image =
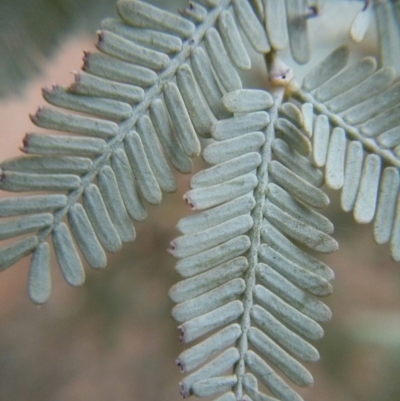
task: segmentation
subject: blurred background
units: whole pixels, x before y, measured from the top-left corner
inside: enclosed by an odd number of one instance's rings
[[[53,290],[50,299],[43,307],[34,306],[28,299],[26,291],[28,268],[27,260],[3,272],[0,278],[0,401],[108,401],[115,398],[121,401],[181,400],[178,385],[181,375],[174,363],[175,358],[184,348],[178,344],[176,325],[170,317],[171,303],[167,296],[168,289],[179,279],[174,270],[174,261],[165,251],[169,243],[178,234],[174,227],[178,219],[189,212],[182,201],[182,195],[188,188],[189,177],[180,175],[178,194],[164,196],[163,204],[158,208],[150,207],[148,221],[136,224],[137,240],[115,255],[109,255],[109,266],[99,273],[87,268],[87,282],[82,288],[75,289],[66,285],[57,267],[52,270]],[[337,193],[330,192],[332,203],[326,213],[336,222],[335,238],[340,242],[340,250],[324,259],[335,271],[334,294],[325,300],[333,312],[333,320],[323,326],[327,335],[316,345],[322,355],[319,363],[308,366],[315,378],[315,385],[309,389],[299,389],[299,393],[308,401],[376,401],[400,400],[400,267],[392,262],[386,248],[374,245],[371,226],[355,226],[351,217],[339,210]],[[0,160],[17,155],[25,132],[35,130],[28,117],[43,102],[39,88],[56,83],[67,86],[72,80],[71,71],[80,69],[83,50],[94,49],[95,32],[101,18],[115,15],[115,0],[0,0]],[[313,63],[318,62],[337,45],[348,41],[348,29],[355,14],[363,5],[359,2],[328,1],[318,18],[310,20],[310,35],[313,42]],[[263,61],[255,58],[253,72],[244,77],[247,87],[263,87],[266,81]],[[355,57],[377,53],[373,27],[361,45],[352,45]],[[186,6],[185,0],[152,2],[175,11]],[[284,53],[300,80],[305,69],[295,65]]]

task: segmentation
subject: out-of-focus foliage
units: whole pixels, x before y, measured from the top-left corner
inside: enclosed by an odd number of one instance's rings
[[[40,72],[43,59],[51,56],[60,44],[61,37],[79,30],[94,31],[100,19],[107,15],[113,15],[115,8],[115,0],[1,0],[0,5],[0,98],[21,91],[28,78]]]
[[[21,92],[28,79],[40,73],[44,60],[52,56],[57,50],[64,38],[79,33],[96,31],[99,21],[105,17],[115,16],[115,0],[0,0],[0,99]],[[173,9],[177,4],[182,2],[172,0],[166,1],[159,0],[152,3]]]

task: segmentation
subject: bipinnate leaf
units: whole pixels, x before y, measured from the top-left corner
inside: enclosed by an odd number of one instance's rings
[[[51,293],[50,238],[63,276],[71,286],[81,286],[85,279],[84,261],[96,270],[107,266],[107,252],[117,252],[124,242],[133,241],[137,235],[131,220],[143,221],[147,216],[147,203],[158,206],[164,193],[175,192],[177,185],[172,168],[187,175],[192,169],[192,159],[201,154],[208,167],[194,175],[184,199],[195,213],[179,221],[181,236],[171,242],[170,253],[180,259],[175,269],[184,278],[170,289],[170,298],[177,304],[171,313],[179,325],[181,343],[190,344],[176,361],[186,375],[181,384],[182,396],[215,397],[215,401],[301,401],[301,397],[284,378],[299,386],[312,386],[314,378],[301,362],[316,362],[320,356],[311,342],[324,336],[320,323],[331,319],[330,309],[318,299],[332,293],[333,271],[314,256],[315,252],[330,253],[337,249],[332,223],[318,211],[330,203],[321,186],[342,190],[341,201],[344,211],[353,211],[357,223],[374,222],[374,237],[379,244],[389,243],[393,259],[400,260],[399,162],[400,152],[400,85],[396,82],[399,5],[382,1],[374,5],[382,51],[380,69],[370,56],[348,67],[349,49],[342,45],[304,76],[302,87],[291,83],[293,70],[281,68],[275,53],[289,42],[293,59],[301,65],[309,60],[308,19],[318,14],[318,8],[305,0],[199,0],[175,15],[139,0],[120,0],[117,4],[118,17],[102,21],[95,52],[85,53],[82,71],[75,74],[75,81],[69,88],[55,87],[43,89],[43,97],[52,107],[41,107],[31,119],[35,125],[52,131],[48,134],[32,132],[25,136],[22,151],[28,155],[0,163],[0,190],[11,192],[39,192],[0,200],[0,240],[12,241],[0,249],[0,270],[6,269],[31,253],[28,293],[34,303],[44,303]],[[266,58],[270,76],[270,91],[244,89],[237,69],[248,70],[252,66],[247,44]],[[367,30],[372,7],[367,3],[353,21],[351,36],[359,42]],[[208,138],[205,149],[201,138]]]
[[[100,268],[106,265],[106,251],[117,252],[123,243],[135,239],[135,232],[130,219],[141,221],[147,217],[146,203],[160,204],[163,192],[176,191],[176,182],[169,163],[181,173],[191,173],[191,158],[200,155],[201,147],[198,136],[209,137],[218,119],[232,117],[238,100],[231,99],[232,105],[226,109],[220,101],[224,93],[242,87],[236,68],[250,69],[251,61],[243,40],[243,34],[257,52],[265,53],[270,50],[270,43],[261,19],[262,6],[253,8],[246,0],[203,0],[202,5],[192,3],[178,16],[139,0],[120,0],[117,4],[118,18],[105,18],[98,33],[97,52],[85,52],[83,70],[75,73],[75,81],[69,88],[55,87],[43,89],[43,97],[53,108],[42,107],[30,118],[36,126],[50,130],[49,134],[31,132],[26,135],[22,150],[29,155],[1,162],[0,190],[13,192],[52,191],[46,196],[38,194],[1,200],[0,217],[22,216],[13,221],[0,224],[0,239],[32,235],[0,250],[0,265],[5,269],[27,255],[33,253],[29,290],[33,301],[43,303],[50,294],[49,263],[44,251],[47,240],[53,237],[59,263],[66,279],[72,285],[82,285],[84,277],[78,247],[89,266]],[[243,194],[255,186],[254,176],[249,175],[245,185],[235,179],[228,163],[223,169],[232,181],[217,189],[224,200],[231,199],[241,185]],[[231,156],[258,149],[262,142],[262,134],[255,132],[248,137],[246,148],[241,150],[239,141],[230,144]],[[236,173],[256,167],[258,158],[249,162],[245,154],[236,168]],[[195,203],[208,204],[215,195],[211,190],[197,196]],[[265,112],[255,116],[254,132],[266,124],[268,116]],[[266,107],[271,105],[272,99],[264,92],[260,94]],[[210,159],[217,157],[219,151],[216,147],[213,154],[210,150]],[[285,22],[281,13],[281,30]],[[273,35],[272,25],[268,31]],[[69,225],[64,222],[67,216]]]
[[[396,223],[398,216],[397,205],[399,197],[398,181],[400,162],[400,86],[395,80],[395,71],[390,67],[377,68],[377,62],[369,56],[353,65],[347,66],[348,50],[342,47],[335,50],[323,61],[305,76],[302,89],[298,88],[293,91],[293,97],[301,102],[313,105],[314,123],[312,138],[313,146],[312,157],[315,165],[324,169],[325,183],[332,189],[341,189],[341,204],[344,211],[353,212],[356,222],[364,224],[374,221],[374,237],[379,244],[390,243],[390,251],[394,260],[399,261],[400,251]],[[378,4],[377,9],[387,7]]]
[[[311,143],[301,127],[295,125],[286,118],[297,113],[283,107],[281,115],[270,93],[240,89],[226,94],[222,99],[223,107],[237,115],[217,122],[210,130],[214,141],[203,150],[203,158],[211,166],[193,176],[190,189],[184,196],[186,201],[197,213],[184,218],[177,225],[183,235],[171,242],[170,253],[180,259],[175,269],[185,278],[170,289],[170,298],[177,303],[171,314],[180,323],[181,342],[190,345],[177,359],[177,363],[187,375],[181,382],[181,392],[184,397],[192,395],[199,397],[214,396],[218,400],[242,400],[246,399],[267,400],[301,400],[300,396],[280,377],[281,373],[297,385],[306,386],[313,384],[312,376],[299,361],[317,361],[320,355],[306,339],[319,340],[324,333],[318,322],[324,322],[331,317],[330,309],[315,297],[328,296],[332,291],[330,281],[334,275],[327,266],[300,248],[299,244],[316,251],[328,253],[337,249],[337,242],[331,237],[333,224],[313,208],[326,206],[330,201],[319,188],[323,183],[323,173],[310,162]],[[258,380],[268,388],[270,395],[263,394],[259,388]]]
[[[43,303],[50,294],[49,255],[46,243],[52,237],[57,258],[65,279],[72,285],[81,285],[85,279],[81,256],[94,268],[106,267],[107,252],[118,252],[123,242],[134,241],[135,233],[131,219],[141,221],[147,217],[146,203],[160,204],[163,192],[175,192],[177,185],[170,165],[186,175],[192,168],[191,158],[198,156],[201,150],[199,136],[210,137],[212,128],[220,117],[232,117],[232,112],[223,108],[221,99],[225,90],[241,88],[241,81],[235,67],[250,68],[250,59],[241,35],[246,35],[257,52],[267,52],[269,47],[264,28],[253,8],[245,1],[204,1],[203,5],[191,4],[178,16],[138,0],[120,0],[117,4],[118,17],[104,20],[98,33],[97,52],[85,53],[82,71],[75,73],[75,81],[69,88],[55,87],[43,89],[43,97],[52,107],[42,107],[30,118],[36,126],[50,130],[49,134],[32,132],[26,135],[22,150],[29,155],[1,162],[0,190],[12,192],[52,192],[46,195],[38,194],[1,199],[0,207],[0,240],[18,238],[16,242],[0,248],[0,265],[4,270],[28,254],[33,254],[29,293],[34,302]],[[248,141],[247,149],[259,148],[262,134],[253,134]],[[234,181],[225,188],[229,194],[242,184]],[[239,143],[232,143],[231,154],[240,154]],[[246,189],[256,185],[250,175]],[[245,156],[239,169],[248,168]],[[228,167],[224,170],[234,179]],[[248,229],[246,223],[238,232]]]

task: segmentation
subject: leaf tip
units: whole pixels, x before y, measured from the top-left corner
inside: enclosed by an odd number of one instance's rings
[[[171,241],[170,244],[169,248],[167,248],[167,252],[172,256],[175,256],[176,246],[176,245],[175,241]]]
[[[197,209],[192,199],[191,198],[189,193],[185,193],[187,194],[183,195],[183,199],[185,200],[186,204],[190,206],[191,210],[193,211],[197,210]]]
[[[185,371],[182,363],[179,358],[175,360],[175,364],[179,367],[181,373],[184,373]]]

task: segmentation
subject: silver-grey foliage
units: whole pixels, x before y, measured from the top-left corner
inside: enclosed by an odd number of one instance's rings
[[[5,269],[30,252],[48,252],[48,248],[39,246],[54,234],[56,255],[67,281],[75,286],[84,282],[83,272],[79,280],[72,278],[65,266],[68,253],[81,266],[72,236],[87,262],[94,267],[105,267],[105,250],[115,253],[121,246],[121,242],[134,240],[134,229],[126,217],[141,221],[147,216],[145,203],[160,204],[163,192],[176,191],[176,183],[168,161],[181,173],[191,172],[191,158],[199,155],[201,149],[198,135],[208,138],[217,119],[229,116],[233,112],[222,108],[221,98],[224,92],[241,88],[242,84],[234,65],[248,69],[251,63],[240,33],[241,30],[256,50],[263,52],[269,51],[270,45],[262,23],[248,2],[224,0],[191,5],[183,11],[184,17],[172,14],[140,1],[119,1],[117,6],[120,19],[107,19],[102,22],[97,45],[99,52],[85,54],[83,71],[75,75],[75,82],[68,88],[55,87],[43,90],[44,99],[56,108],[42,107],[31,117],[34,124],[52,131],[62,131],[64,135],[29,133],[25,136],[23,151],[31,156],[6,161],[1,164],[1,189],[12,192],[37,191],[54,191],[67,198],[63,205],[42,205],[41,210],[44,214],[32,215],[24,197],[1,200],[2,217],[20,214],[28,214],[13,222],[2,223],[2,238],[10,238],[29,233],[32,237],[7,246],[0,251],[0,267]],[[30,296],[36,302],[42,303],[50,293],[38,295],[40,284],[32,278],[29,282]],[[248,147],[258,147],[260,133],[248,138]],[[231,152],[241,153],[239,141],[231,145]],[[254,125],[264,124],[268,116],[264,112]],[[71,230],[62,222],[67,216]],[[39,205],[41,198],[32,197],[32,201]],[[83,208],[75,206],[81,199]],[[48,263],[49,256],[39,258]],[[56,239],[68,239],[64,248],[64,242]],[[12,202],[13,210],[7,209]],[[231,31],[236,35],[232,41]]]
[[[390,243],[391,254],[394,260],[399,261],[400,247],[396,225],[397,219],[398,187],[400,160],[400,119],[398,110],[400,102],[399,84],[395,82],[395,70],[390,67],[377,68],[376,61],[370,57],[360,61],[356,65],[347,67],[348,49],[343,47],[334,51],[318,66],[305,76],[302,87],[295,90],[293,96],[302,102],[307,102],[314,113],[315,122],[312,134],[313,146],[313,160],[315,165],[325,169],[325,184],[334,189],[342,189],[341,202],[344,211],[353,211],[356,222],[367,223],[374,221],[374,236],[377,243]]]
[[[312,206],[322,207],[330,201],[318,187],[323,183],[322,174],[304,155],[311,151],[311,146],[303,146],[310,141],[303,132],[278,113],[278,105],[273,103],[266,92],[238,90],[223,96],[222,103],[226,109],[241,115],[220,121],[213,126],[212,135],[218,141],[209,145],[203,151],[203,158],[213,166],[194,175],[191,182],[193,188],[185,196],[186,201],[200,213],[180,220],[178,227],[184,235],[171,242],[170,252],[180,259],[176,268],[185,278],[170,290],[170,298],[177,303],[172,316],[180,323],[181,341],[188,344],[209,333],[213,333],[210,338],[203,339],[184,351],[177,360],[183,371],[189,373],[181,384],[182,395],[186,397],[192,394],[202,397],[224,392],[227,399],[241,400],[245,393],[256,399],[268,399],[258,388],[256,377],[280,400],[301,399],[280,377],[268,363],[273,362],[290,380],[303,387],[313,383],[312,375],[296,360],[313,361],[319,359],[317,350],[301,337],[318,340],[324,332],[317,322],[325,321],[331,317],[329,309],[314,296],[327,296],[333,290],[329,282],[334,276],[329,268],[296,246],[296,242],[321,252],[333,252],[337,247],[336,241],[330,237],[334,227],[327,219],[314,210]],[[251,133],[257,112],[270,116],[257,125],[258,132]],[[225,172],[227,164],[235,171],[234,178]],[[236,117],[249,123],[231,125]],[[233,369],[234,375],[225,376],[226,369]],[[233,138],[220,133],[233,131]],[[298,190],[305,187],[307,191]]]
[[[332,317],[329,308],[317,298],[331,294],[334,272],[314,256],[314,252],[330,253],[339,247],[333,237],[333,224],[318,211],[330,203],[322,185],[342,190],[341,201],[344,211],[353,211],[357,223],[374,222],[374,237],[379,244],[390,242],[393,259],[400,260],[400,214],[398,210],[400,139],[400,86],[395,82],[397,61],[392,50],[398,42],[398,4],[383,1],[367,2],[354,21],[350,31],[355,42],[363,39],[372,11],[376,15],[382,51],[380,68],[371,56],[348,67],[348,48],[339,47],[305,76],[302,86],[293,82],[293,71],[279,60],[276,52],[290,44],[292,56],[299,63],[306,63],[311,56],[307,27],[309,18],[318,16],[318,7],[304,0],[201,0],[191,3],[177,16],[138,0],[119,0],[117,6],[120,18],[103,20],[96,52],[85,54],[83,69],[69,88],[55,87],[43,90],[43,97],[52,107],[41,107],[31,119],[36,126],[51,130],[50,134],[28,133],[23,141],[25,156],[0,163],[0,190],[15,192],[39,192],[0,200],[0,240],[17,239],[0,250],[0,269],[5,269],[32,253],[28,288],[32,301],[43,304],[51,293],[49,240],[52,240],[58,263],[67,282],[75,287],[84,283],[85,275],[80,253],[90,266],[97,269],[106,267],[106,251],[117,252],[124,242],[134,241],[136,234],[132,221],[147,218],[146,204],[160,204],[163,192],[175,192],[176,183],[172,167],[185,175],[193,170],[191,159],[200,155],[210,166],[194,175],[184,199],[196,212],[177,223],[182,235],[171,243],[170,253],[179,259],[175,270],[184,278],[169,291],[174,302],[173,317],[178,321],[182,342],[191,344],[176,360],[186,375],[181,384],[182,396],[215,397],[217,401],[302,400],[281,375],[300,386],[312,385],[313,377],[301,363],[319,360],[318,350],[310,343],[324,336],[320,323]],[[252,68],[247,44],[266,57],[270,83],[269,91],[243,89],[239,71]],[[202,150],[202,138],[207,138],[207,146]],[[262,383],[271,394],[263,394]]]

